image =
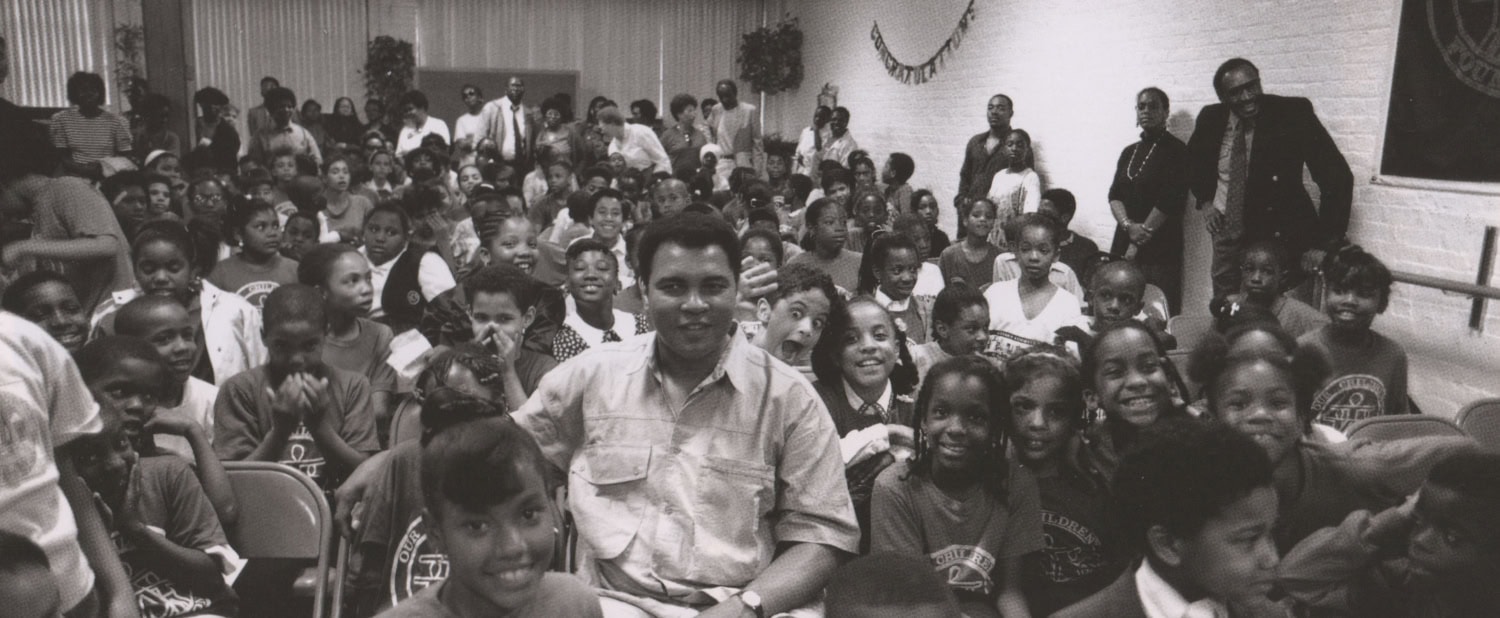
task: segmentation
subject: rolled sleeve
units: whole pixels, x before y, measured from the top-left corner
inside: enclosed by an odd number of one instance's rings
[[[858,552],[860,533],[844,476],[837,434],[831,418],[818,397],[810,389],[804,402],[787,420],[785,442],[777,467],[777,514],[774,532],[777,543],[796,542],[818,543],[852,553]]]

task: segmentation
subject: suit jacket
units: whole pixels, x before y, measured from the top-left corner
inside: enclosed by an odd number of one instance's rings
[[[501,108],[502,104],[509,107],[510,103],[508,98],[504,96],[487,102],[481,112],[486,130],[485,135],[496,142],[497,147],[503,145],[506,135],[512,128]],[[518,145],[526,149],[526,159],[530,161],[535,143],[535,138],[538,128],[538,123],[535,106],[523,100],[521,123],[525,134],[522,141]],[[530,170],[529,166],[525,166],[522,170]]]
[[[1246,186],[1243,241],[1277,238],[1299,253],[1345,237],[1351,208],[1353,177],[1347,162],[1314,112],[1311,102],[1304,98],[1263,95],[1257,100],[1261,111],[1256,118]],[[1188,172],[1192,191],[1201,208],[1213,201],[1218,185],[1218,159],[1230,112],[1224,103],[1203,107],[1188,145]],[[1302,182],[1304,164],[1321,192],[1321,207],[1315,208]]]
[[[1050,618],[1146,618],[1135,581],[1136,568],[1127,568],[1112,584],[1079,602],[1053,614]]]

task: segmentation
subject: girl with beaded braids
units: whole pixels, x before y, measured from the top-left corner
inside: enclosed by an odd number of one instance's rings
[[[927,557],[957,594],[966,616],[1027,615],[1027,601],[1022,589],[1022,557],[1044,548],[1036,478],[1029,470],[1006,458],[1011,411],[1010,392],[998,369],[984,359],[966,356],[948,359],[933,366],[919,392],[913,424],[916,452],[912,461],[896,463],[881,473],[875,484],[872,506],[872,551],[889,551]]]

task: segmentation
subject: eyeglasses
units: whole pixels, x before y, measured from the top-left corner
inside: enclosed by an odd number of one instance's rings
[[[473,96],[476,97],[480,94],[476,91],[466,91],[462,93],[462,96],[467,97]]]
[[[220,194],[198,194],[193,196],[193,200],[196,202],[207,203],[215,203],[223,201],[223,196]]]

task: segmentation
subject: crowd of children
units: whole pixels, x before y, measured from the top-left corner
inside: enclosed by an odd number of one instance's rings
[[[1499,612],[1500,459],[1463,437],[1348,442],[1342,432],[1367,417],[1412,413],[1403,347],[1371,327],[1390,302],[1392,275],[1377,257],[1353,245],[1330,248],[1321,270],[1327,289],[1322,311],[1288,291],[1294,266],[1275,243],[1253,244],[1240,254],[1241,289],[1213,303],[1219,333],[1192,346],[1186,368],[1173,363],[1167,298],[1126,255],[1111,255],[1068,227],[1079,206],[1071,192],[1041,182],[1026,131],[1011,129],[1000,146],[1008,155],[986,195],[963,203],[957,239],[937,227],[939,200],[910,184],[917,161],[895,152],[880,167],[847,136],[848,109],[833,110],[839,134],[814,126],[816,148],[766,143],[761,169],[741,166],[713,140],[722,126],[697,126],[693,97],[671,103],[683,126],[627,125],[613,101],[590,106],[590,119],[570,124],[571,102],[548,100],[544,143],[524,170],[492,140],[465,138],[454,144],[419,92],[402,99],[408,125],[397,139],[378,125],[355,141],[300,127],[291,90],[269,87],[247,155],[231,166],[203,151],[154,153],[139,160],[143,172],[101,170],[88,150],[74,145],[55,179],[35,162],[5,158],[0,183],[5,216],[64,223],[63,248],[6,236],[5,266],[30,271],[8,280],[0,307],[0,607],[30,615],[233,616],[253,606],[235,584],[245,564],[229,541],[241,515],[222,462],[263,460],[291,465],[334,497],[346,478],[371,467],[352,529],[347,612],[355,616],[600,616],[599,581],[572,576],[571,530],[562,474],[512,418],[557,368],[657,330],[647,312],[650,297],[707,306],[700,294],[734,292],[737,338],[801,374],[833,424],[865,555],[822,575],[827,616],[1479,616]],[[722,217],[738,236],[744,272],[712,293],[686,289],[636,259],[643,231],[683,213]],[[78,113],[98,107],[91,90],[80,94]],[[621,157],[593,157],[596,140]]]

